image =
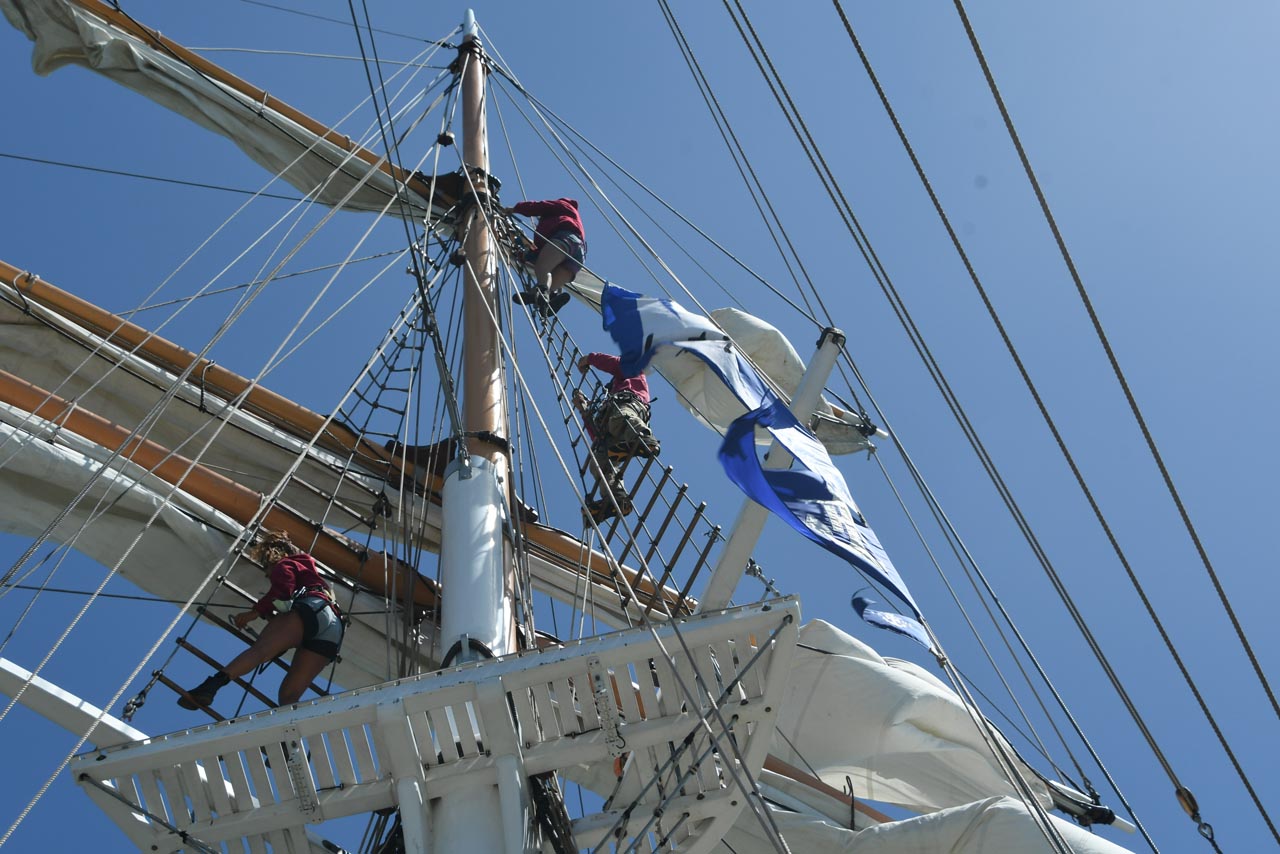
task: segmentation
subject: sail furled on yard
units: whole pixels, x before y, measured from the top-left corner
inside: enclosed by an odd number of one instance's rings
[[[335,530],[353,530],[384,509],[390,514],[421,520],[411,532],[413,546],[435,552],[439,550],[442,517],[436,496],[442,483],[427,469],[407,476],[420,482],[420,490],[402,489],[401,470],[388,471],[386,451],[363,440],[337,420],[330,420],[258,385],[238,407],[230,404],[250,386],[249,381],[119,317],[0,261],[0,368],[77,403],[77,408],[131,430],[159,404],[162,409],[147,431],[148,438],[169,449],[201,447],[200,463],[258,492],[280,482],[300,454],[305,457],[279,494],[281,502],[309,519],[323,520]],[[605,558],[571,537],[550,527],[528,524],[529,564],[537,588],[564,602],[576,602],[582,595],[582,556],[589,553],[588,565],[605,565]],[[131,560],[123,572],[155,595],[185,600],[193,579],[174,575],[169,566]],[[590,582],[600,618],[604,625],[621,626],[638,617],[645,603],[627,602],[598,580]],[[0,462],[0,489],[10,488],[16,503],[30,479],[10,462]],[[13,532],[32,536],[42,530],[68,496],[45,503],[43,521]],[[114,560],[119,553],[80,541],[76,547],[102,561]],[[179,548],[179,567],[206,566],[207,553],[187,555]],[[194,361],[189,377],[166,402],[163,394]],[[89,444],[87,456],[103,460],[111,451]],[[646,585],[635,569],[621,567],[638,589]],[[106,528],[121,520],[108,517],[94,537],[114,537]],[[223,532],[236,530],[203,515],[204,524]],[[24,446],[23,455],[50,451],[41,443]],[[110,505],[131,521],[141,518],[118,503]],[[226,532],[218,553],[228,548],[233,534]],[[64,464],[50,456],[45,465],[55,468]],[[68,472],[79,472],[84,468],[73,463]],[[184,489],[175,500],[188,501]],[[189,507],[207,506],[194,500]],[[318,429],[319,442],[310,443]]]
[[[919,615],[919,611],[909,591],[849,493],[845,480],[813,433],[804,427],[722,330],[706,318],[692,313],[670,300],[647,297],[607,284],[602,293],[602,323],[619,347],[622,373],[633,376],[651,366],[658,369],[680,359],[695,360],[705,365],[738,400],[745,412],[729,424],[718,456],[728,477],[753,499],[783,519],[790,527],[883,584]],[[764,470],[756,450],[755,430],[764,429],[796,460],[790,469]]]
[[[771,816],[793,852],[823,852],[827,854],[897,854],[927,852],[945,852],[949,854],[990,854],[994,852],[1047,852],[1051,850],[1035,820],[1021,802],[1011,797],[993,797],[914,818],[851,830],[803,813],[771,808]],[[1049,817],[1054,827],[1074,854],[1128,854],[1128,850],[1061,818]],[[753,818],[739,820],[725,837],[725,841],[736,854],[772,854],[777,850],[761,833],[758,822]]]
[[[327,205],[367,211],[382,211],[403,181],[402,197],[415,218],[429,211],[422,182],[379,161],[379,157],[253,86],[137,24],[119,12],[95,0],[0,0],[0,8],[9,22],[35,42],[32,60],[35,72],[44,76],[65,65],[80,65],[101,74],[231,140],[253,160],[300,191]]]
[[[950,808],[997,795],[1018,796],[1018,789],[1009,781],[960,697],[936,677],[911,662],[881,657],[874,649],[821,620],[804,624],[777,730],[771,753],[788,763],[807,768],[830,785],[841,787],[848,775],[858,797],[924,812]],[[1019,771],[1045,808],[1053,806],[1047,789],[1032,770],[1018,762]]]
[[[5,463],[0,469],[0,531],[23,537],[39,537],[92,479],[94,486],[52,532],[51,543],[64,543],[107,567],[119,565],[119,574],[154,596],[180,604],[196,594],[195,604],[222,616],[244,608],[246,603],[234,590],[266,589],[264,574],[257,566],[241,558],[222,570],[232,585],[201,590],[200,585],[209,581],[210,571],[228,554],[241,527],[234,520],[191,495],[173,488],[138,465],[122,458],[110,459],[110,452],[94,442],[12,406],[0,403],[0,446],[5,447]],[[375,684],[399,674],[387,670],[387,620],[381,615],[386,607],[379,596],[343,590],[338,596],[353,618],[334,679],[349,688]]]
[[[794,394],[805,371],[805,363],[787,337],[775,327],[760,318],[737,309],[728,307],[711,310],[710,317],[723,335],[727,335],[763,376],[770,386],[789,396]],[[697,359],[668,359],[657,353],[651,365],[677,391],[679,403],[702,423],[723,434],[734,420],[746,413],[746,407],[707,364]],[[873,449],[872,435],[877,435],[875,427],[859,414],[840,408],[821,397],[810,427],[830,455],[844,455]],[[583,269],[568,290],[595,310],[600,311],[605,283]],[[763,428],[755,434],[757,444],[768,446],[773,437]]]

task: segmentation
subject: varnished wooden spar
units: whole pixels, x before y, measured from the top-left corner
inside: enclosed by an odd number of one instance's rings
[[[317,446],[343,456],[353,454],[366,468],[391,471],[391,479],[404,478],[415,485],[425,499],[438,505],[443,481],[438,471],[414,464],[414,459],[365,440],[345,425],[312,411],[284,397],[120,317],[1,260],[0,277],[24,298],[69,320],[152,365],[174,374],[198,377],[200,385],[211,394],[231,401],[244,395],[242,408],[307,442],[316,437]],[[587,549],[581,541],[555,528],[528,523],[524,527],[525,538],[539,558],[567,571],[603,578],[608,584],[609,560],[601,551]],[[655,596],[656,588],[641,572],[622,566],[620,570],[646,605]],[[666,587],[662,593],[671,611],[688,613],[693,603]]]
[[[343,424],[333,421],[326,426],[325,417],[185,349],[147,330],[22,270],[0,260],[0,278],[14,287],[21,296],[47,308],[100,336],[108,343],[128,350],[149,363],[175,374],[198,377],[200,385],[213,394],[229,401],[244,396],[241,408],[259,415],[275,425],[307,441],[318,436],[317,444],[325,449],[343,454],[354,453],[367,461],[395,463],[387,450],[362,438]]]
[[[130,438],[130,431],[0,369],[0,400],[111,450],[246,526],[254,520],[266,497],[147,439]],[[279,505],[272,505],[262,517],[264,527],[286,530],[299,545],[309,544],[308,551],[326,566],[368,589],[384,596],[388,591],[412,589],[415,605],[435,611],[439,600],[436,584],[386,552],[367,552],[356,543],[315,525],[309,520]]]

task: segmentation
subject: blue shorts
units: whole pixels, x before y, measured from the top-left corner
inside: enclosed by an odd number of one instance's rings
[[[584,241],[573,230],[563,229],[548,237],[542,248],[525,256],[527,262],[534,263],[541,251],[551,251],[563,256],[564,260],[557,266],[567,268],[574,277],[581,270],[585,257],[586,249]]]
[[[320,596],[310,595],[301,597],[293,602],[291,611],[298,613],[303,622],[304,628],[303,641],[300,647],[317,653],[331,660],[336,659],[345,633],[345,628],[335,609],[328,600]]]

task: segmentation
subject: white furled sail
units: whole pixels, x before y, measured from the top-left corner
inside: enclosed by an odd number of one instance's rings
[[[43,76],[67,64],[80,65],[101,74],[231,140],[254,161],[323,204],[356,210],[382,211],[395,194],[397,181],[405,183],[401,193],[414,219],[428,213],[426,195],[431,191],[420,181],[380,162],[376,155],[187,50],[144,29],[107,5],[89,0],[0,0],[0,12],[35,43],[32,60],[34,70]]]
[[[812,769],[821,780],[839,789],[850,776],[856,797],[924,812],[957,806],[995,795],[1017,795],[957,694],[919,666],[904,661],[885,659],[868,646],[821,620],[804,625],[772,754],[795,766]],[[1046,788],[1025,765],[1022,774],[1046,808],[1053,806]]]
[[[439,551],[441,512],[433,492],[437,485],[430,471],[419,474],[425,486],[421,495],[399,488],[378,448],[359,444],[353,457],[341,448],[355,433],[333,422],[317,443],[308,449],[313,430],[324,418],[285,400],[291,418],[271,415],[251,401],[243,408],[230,407],[228,400],[245,380],[213,365],[207,373],[199,364],[149,427],[146,438],[187,457],[199,453],[201,464],[259,493],[271,492],[300,454],[304,459],[279,495],[282,502],[304,517],[340,531],[357,528],[382,505],[389,514],[405,514],[419,522],[413,526],[414,546]],[[131,431],[177,380],[174,370],[195,361],[195,355],[13,268],[0,260],[0,366],[29,383],[77,403],[77,407]],[[529,565],[538,585],[555,598],[571,602],[582,595],[582,572],[576,563],[584,546],[568,534],[530,523],[527,533],[530,542]],[[603,624],[623,626],[643,612],[643,603],[622,604],[614,588],[594,581],[590,585]],[[157,589],[167,575],[161,566],[159,573],[136,571],[130,579],[156,595],[185,599],[191,588]],[[193,566],[211,566],[206,553],[181,550],[182,560]],[[63,504],[49,504],[43,521],[31,533],[39,533]],[[633,569],[622,568],[638,589],[646,586]],[[254,391],[270,399],[278,397],[260,386]],[[597,554],[591,564],[605,567],[606,560]],[[8,467],[0,467],[0,481],[8,477]],[[231,526],[215,525],[220,531],[239,531]],[[57,305],[64,300],[74,303],[71,310]],[[230,546],[230,533],[216,554]],[[9,485],[21,495],[22,481]]]
[[[792,851],[820,851],[830,854],[991,854],[995,852],[1016,852],[1020,854],[1047,854],[1055,850],[1045,838],[1044,833],[1021,802],[1009,797],[995,797],[902,821],[887,823],[852,831],[804,814],[773,809],[772,816]],[[1071,851],[1077,854],[1126,854],[1128,850],[1069,822],[1051,816],[1050,820]],[[737,854],[771,854],[775,849],[761,836],[758,825],[740,820],[724,838]]]
[[[180,490],[175,491],[137,465],[117,459],[109,466],[105,465],[106,449],[14,407],[0,405],[0,446],[5,448],[6,463],[0,471],[0,531],[21,536],[38,537],[95,474],[102,472],[94,487],[53,534],[53,542],[69,541],[74,548],[110,568],[128,551],[119,574],[156,596],[182,603],[196,594],[195,605],[214,605],[213,612],[224,616],[249,604],[227,587],[202,592],[200,585],[210,579],[210,572],[228,552],[239,529],[237,522]],[[344,686],[357,687],[379,683],[399,674],[388,673],[385,607],[381,599],[366,593],[338,592],[340,603],[353,616],[334,679]],[[264,570],[242,559],[226,574],[233,587],[258,592],[266,588]]]
[[[711,311],[711,318],[763,375],[768,383],[789,399],[795,393],[806,368],[805,363],[787,337],[776,328],[760,318],[734,308],[722,308]],[[723,434],[731,423],[747,412],[740,401],[703,361],[686,356],[656,357],[650,366],[675,389],[678,402],[700,422]],[[874,448],[868,433],[875,434],[875,428],[859,415],[835,406],[823,397],[809,426],[831,455],[849,454]],[[596,311],[600,311],[604,282],[583,270],[568,289]],[[772,440],[767,430],[756,430],[757,445],[768,446]]]

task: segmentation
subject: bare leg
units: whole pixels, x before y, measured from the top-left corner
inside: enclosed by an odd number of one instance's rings
[[[305,690],[330,663],[330,659],[320,654],[310,650],[300,648],[295,650],[289,669],[279,688],[278,698],[280,706],[290,705],[297,702]]]
[[[561,266],[566,257],[563,251],[553,244],[548,243],[540,250],[534,266],[534,278],[537,285],[548,289],[552,293],[558,292],[569,281],[573,278],[568,269]]]
[[[288,650],[298,646],[302,643],[304,628],[301,617],[293,612],[285,612],[272,618],[252,646],[240,654],[221,670],[234,679],[249,672],[262,663],[272,659]]]
[[[567,284],[573,280],[574,274],[570,272],[568,265],[562,264],[553,269],[551,273],[550,288],[551,293],[559,293],[563,288]]]

